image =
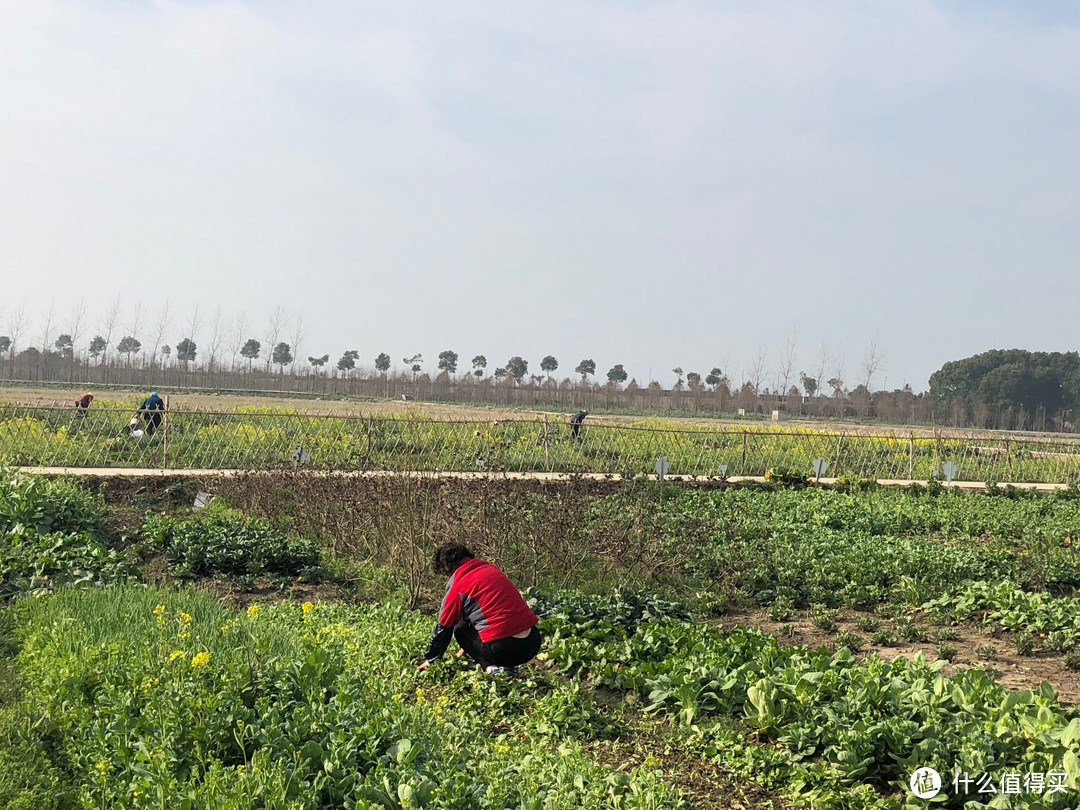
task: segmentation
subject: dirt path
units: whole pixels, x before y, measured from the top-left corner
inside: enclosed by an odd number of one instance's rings
[[[620,481],[624,478],[618,474],[594,473],[565,473],[534,471],[513,471],[493,472],[471,471],[404,471],[370,470],[334,471],[312,470],[309,474],[330,477],[386,477],[405,476],[425,478],[453,478],[471,480],[530,480],[563,481],[582,479],[602,481]],[[195,477],[234,476],[244,474],[271,473],[280,472],[275,470],[113,468],[105,467],[18,467],[18,471],[29,474],[53,476],[85,476],[127,478]],[[725,483],[765,482],[766,478],[759,476],[733,476],[723,479],[713,476],[668,476],[665,480],[671,483],[692,483],[721,485]],[[1035,483],[1010,483],[1015,488],[1049,492],[1067,488],[1067,484]],[[965,491],[984,491],[986,486],[985,482],[967,481],[954,481],[948,486]],[[914,483],[925,484],[925,482],[905,479],[880,479],[877,483],[882,486],[904,488]],[[820,483],[824,485],[836,484],[837,478],[821,478]],[[638,476],[634,480],[656,480],[656,475]]]

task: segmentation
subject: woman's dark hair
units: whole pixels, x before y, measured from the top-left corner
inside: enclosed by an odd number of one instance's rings
[[[432,566],[435,573],[448,576],[454,573],[463,560],[474,558],[474,554],[464,545],[457,543],[447,543],[436,547],[432,560]]]

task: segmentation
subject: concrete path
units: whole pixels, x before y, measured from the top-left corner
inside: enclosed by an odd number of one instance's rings
[[[431,477],[472,480],[523,480],[564,481],[578,479],[605,481],[622,481],[623,477],[617,474],[587,473],[576,474],[556,472],[495,472],[473,471],[407,472],[380,470],[335,471],[312,470],[310,474],[331,477],[391,477],[405,475],[412,477]],[[28,474],[55,476],[87,476],[129,478],[164,477],[228,477],[243,474],[275,472],[270,470],[203,469],[90,468],[80,467],[23,467],[15,469]],[[1018,488],[1049,492],[1066,488],[1067,484],[1024,482],[1010,484]],[[720,477],[668,475],[668,482],[720,482]],[[971,481],[955,481],[946,486],[967,491],[985,491],[986,483]],[[901,479],[879,479],[879,485],[891,487],[905,487],[913,483],[925,484],[927,482]],[[726,480],[733,483],[750,481],[765,482],[764,476],[730,476]],[[836,483],[837,479],[822,477],[820,483],[830,485]],[[648,480],[656,480],[656,474],[639,477]]]

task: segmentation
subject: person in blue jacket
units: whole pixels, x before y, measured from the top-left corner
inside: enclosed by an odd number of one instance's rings
[[[155,431],[159,428],[163,420],[165,409],[165,403],[155,390],[142,403],[139,408],[146,426],[145,431],[147,436],[152,436]]]

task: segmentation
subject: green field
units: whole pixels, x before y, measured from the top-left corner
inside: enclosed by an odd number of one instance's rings
[[[772,470],[810,476],[812,460],[823,457],[828,464],[827,477],[928,480],[951,462],[957,466],[957,480],[1064,483],[1080,480],[1080,443],[1067,438],[1033,440],[989,437],[874,435],[764,426],[751,428],[703,427],[649,419],[626,424],[588,423],[576,439],[563,418],[475,421],[434,420],[420,414],[359,417],[316,415],[255,407],[226,412],[174,410],[154,436],[132,437],[129,423],[136,407],[107,402],[80,419],[69,409],[0,405],[0,463],[16,466],[200,469],[257,469],[290,467],[296,457],[313,467],[326,470],[541,472],[619,474],[627,477],[652,474],[660,456],[668,459],[671,475],[720,476],[722,464],[728,476],[761,476]]]
[[[597,808],[738,807],[898,808],[965,806],[955,794],[931,805],[912,796],[907,781],[915,767],[932,766],[942,773],[986,774],[997,784],[1037,772],[1062,790],[1023,793],[970,807],[1074,808],[1080,784],[1080,691],[1070,685],[1080,633],[1080,492],[965,494],[934,487],[908,492],[863,485],[795,490],[767,484],[705,491],[651,484],[503,483],[349,479],[334,484],[292,474],[203,483],[220,496],[196,513],[184,482],[104,483],[93,493],[65,480],[0,478],[0,631],[0,808]],[[434,542],[463,539],[525,586],[547,641],[520,681],[488,677],[449,656],[424,674],[415,671],[441,585],[425,566]],[[1013,687],[997,682],[1016,661],[1028,681]],[[806,646],[784,628],[810,628],[823,643]],[[895,657],[898,643],[917,651]]]

